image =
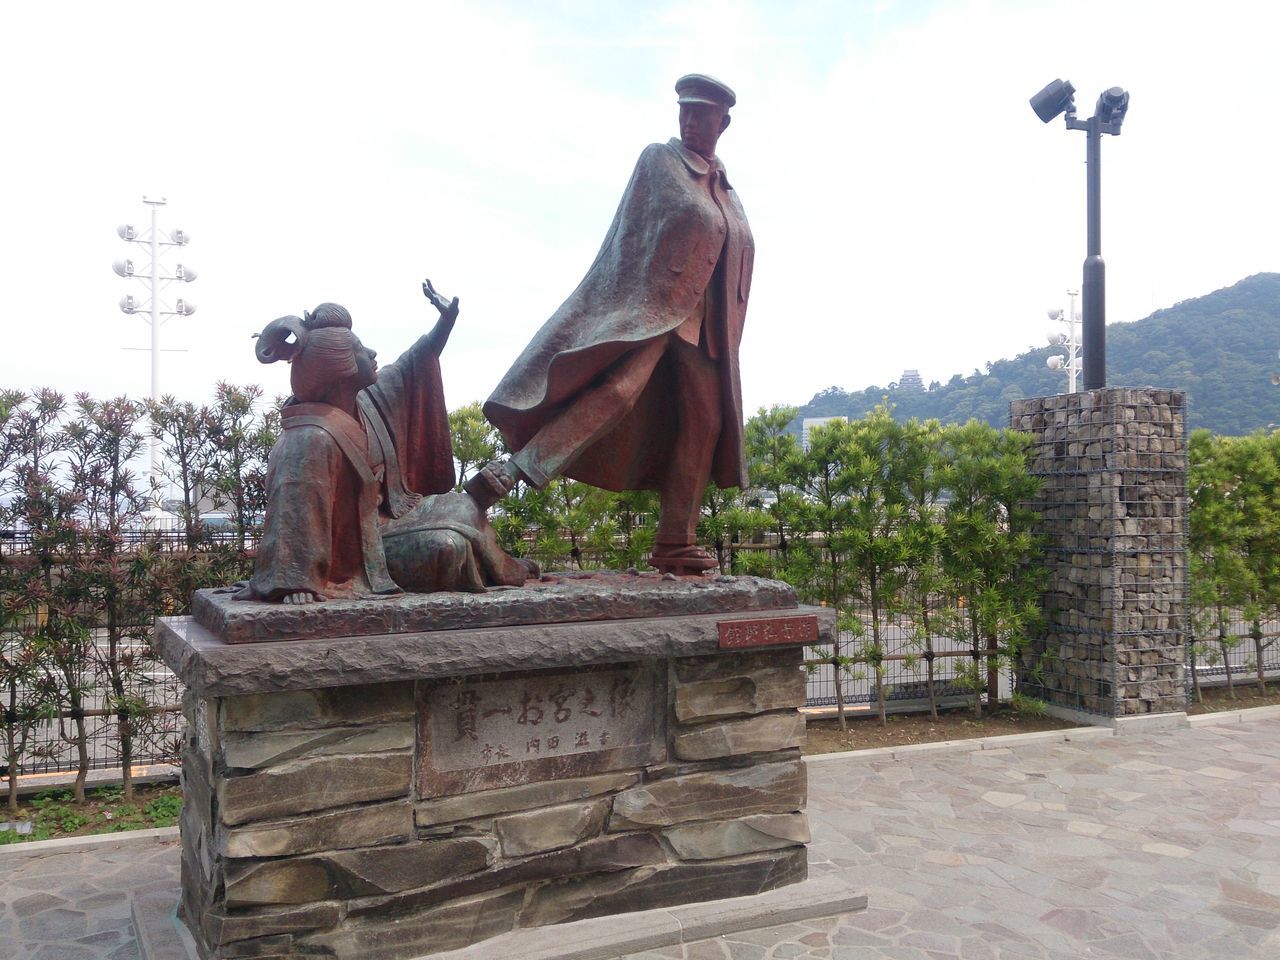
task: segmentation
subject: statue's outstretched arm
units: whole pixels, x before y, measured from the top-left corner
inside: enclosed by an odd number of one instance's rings
[[[426,278],[422,285],[423,293],[441,315],[428,337],[431,352],[438,356],[446,345],[459,312],[459,300],[455,296],[450,302],[434,288],[430,280]]]

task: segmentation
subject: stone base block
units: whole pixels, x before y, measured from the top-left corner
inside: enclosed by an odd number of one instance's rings
[[[736,610],[583,623],[535,624],[382,636],[336,637],[227,645],[189,618],[160,621],[156,640],[166,660],[187,684],[181,910],[204,959],[315,955],[396,960],[462,947],[510,931],[677,904],[753,895],[806,879],[806,776],[798,751],[803,738],[803,645],[831,634],[830,612],[777,605],[761,611],[757,594]],[[735,581],[698,602],[733,606]]]
[[[794,885],[751,896],[681,905],[571,922],[563,925],[516,929],[490,939],[434,955],[441,960],[607,960],[636,952],[660,949],[736,933],[819,918],[853,914],[867,909],[867,898],[840,876],[827,874]],[[132,915],[142,960],[199,960],[199,952],[184,926],[175,916],[172,894],[135,901]],[[257,956],[270,956],[271,938],[259,942]],[[294,944],[282,937],[273,944],[289,951]]]

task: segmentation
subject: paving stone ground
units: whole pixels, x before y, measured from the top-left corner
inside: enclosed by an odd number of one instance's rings
[[[178,848],[172,843],[129,843],[109,849],[56,853],[42,857],[0,858],[0,959],[28,960],[141,960],[130,915],[132,895],[144,895],[160,887],[172,888],[176,902],[178,875]]]
[[[841,870],[869,895],[869,910],[858,914],[772,928],[628,956],[627,960],[881,960],[1075,960],[1079,958],[1280,958],[1280,717],[1237,724],[1181,729],[1150,737],[1121,737],[955,754],[920,754],[904,760],[832,761],[810,765],[811,875]]]
[[[921,753],[900,760],[857,758],[820,761],[810,765],[811,875],[842,872],[869,895],[870,908],[862,913],[774,927],[627,956],[627,960],[1071,960],[1079,958],[1280,958],[1280,717],[1131,737],[1045,742],[963,753]],[[16,960],[131,960],[139,955],[129,917],[131,896],[146,896],[178,883],[175,844],[148,844],[27,859],[0,859],[0,957]]]

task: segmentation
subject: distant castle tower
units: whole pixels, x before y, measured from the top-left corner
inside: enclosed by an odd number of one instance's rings
[[[924,391],[924,383],[917,369],[906,369],[903,374],[898,384],[897,389],[901,392],[910,392],[912,393]]]

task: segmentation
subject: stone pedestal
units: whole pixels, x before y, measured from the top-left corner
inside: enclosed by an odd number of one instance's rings
[[[231,601],[226,593],[206,592],[196,605],[199,618],[168,618],[156,626],[160,653],[187,686],[182,833],[183,915],[205,958],[322,955],[367,958],[408,958],[473,943],[509,930],[674,904],[759,893],[806,877],[806,777],[798,752],[804,735],[802,645],[831,639],[831,612],[798,607],[785,585],[745,578],[674,581],[616,575],[563,581],[478,596],[437,595],[434,619],[450,629],[421,629],[433,620],[431,597],[314,606],[303,611]],[[310,639],[269,640],[266,635],[297,635],[301,615]],[[630,619],[600,619],[610,606]],[[414,629],[389,632],[398,620]]]
[[[1049,579],[1044,601],[1047,629],[1031,645],[1018,670],[1018,689],[1053,706],[1109,719],[1185,711],[1187,460],[1183,393],[1149,388],[1112,388],[1012,402],[1011,426],[1035,437],[1033,473],[1043,478],[1040,533],[1046,536]]]

